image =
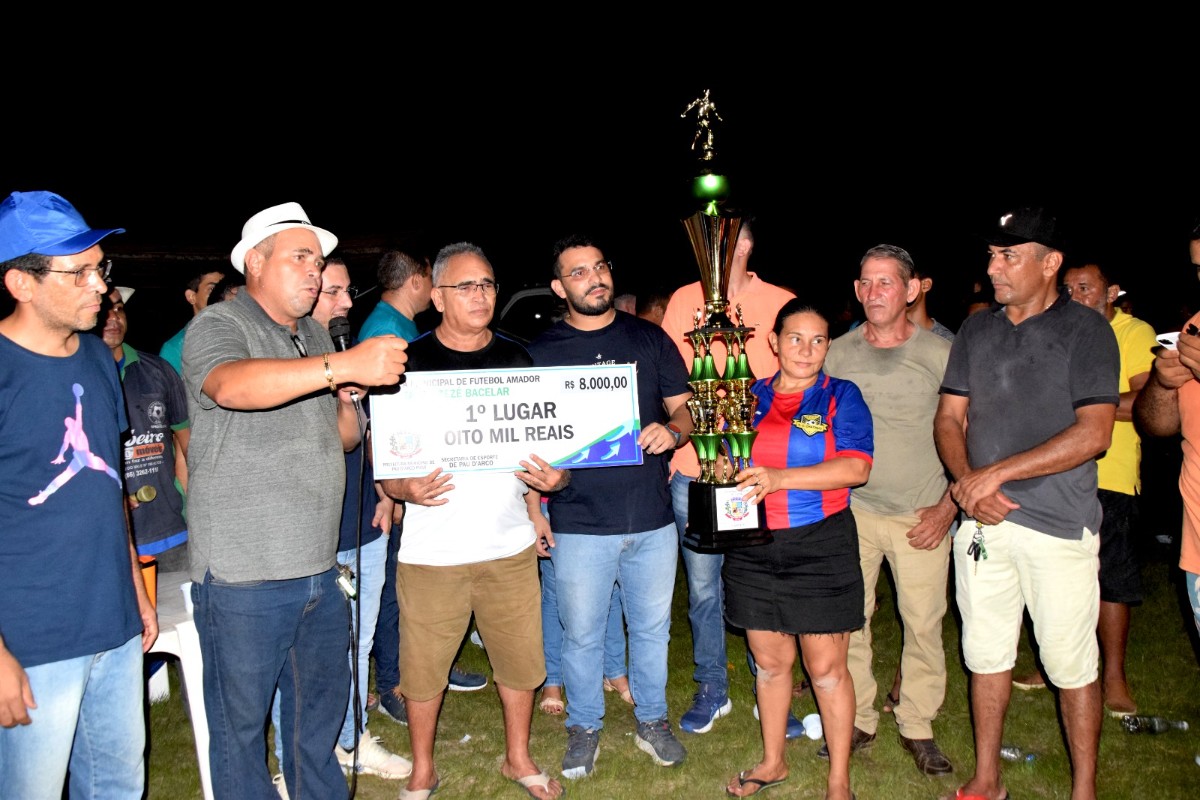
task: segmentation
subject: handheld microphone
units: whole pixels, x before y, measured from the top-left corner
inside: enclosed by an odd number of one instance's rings
[[[348,318],[344,316],[339,316],[330,318],[328,325],[328,331],[332,339],[336,351],[340,352],[345,351],[351,347],[351,327]],[[357,406],[358,398],[357,392],[351,392],[352,399]]]
[[[328,331],[333,341],[335,349],[340,352],[349,349],[351,342],[351,327],[348,318],[344,316],[330,318],[328,326]]]

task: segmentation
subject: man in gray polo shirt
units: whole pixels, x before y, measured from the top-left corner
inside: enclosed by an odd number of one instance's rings
[[[201,642],[213,793],[216,798],[276,797],[265,754],[265,727],[276,686],[280,689],[285,781],[293,797],[299,785],[318,798],[345,798],[348,790],[333,749],[348,700],[348,606],[337,584],[336,554],[345,471],[343,452],[359,444],[360,428],[350,389],[399,383],[407,344],[397,337],[379,337],[339,353],[321,324],[307,316],[319,293],[325,255],[338,244],[335,235],[311,225],[299,203],[284,203],[251,216],[230,259],[246,275],[246,289],[231,300],[210,306],[194,318],[184,339],[183,370],[193,431],[188,454],[189,485],[190,565],[194,614]]]
[[[952,479],[951,496],[967,515],[953,542],[957,600],[963,621],[963,657],[970,672],[976,769],[959,794],[1000,800],[1008,795],[1000,778],[999,755],[1023,611],[1028,608],[1048,676],[1057,687],[1070,758],[1074,798],[1094,797],[1101,711],[1096,628],[1099,613],[1098,534],[1101,518],[1095,458],[1109,447],[1118,399],[1119,352],[1114,334],[1104,318],[1058,292],[1056,276],[1064,258],[1057,220],[1042,209],[1022,208],[1001,216],[999,225],[984,237],[989,246],[988,272],[998,305],[966,318],[952,346],[934,424],[935,442]]]

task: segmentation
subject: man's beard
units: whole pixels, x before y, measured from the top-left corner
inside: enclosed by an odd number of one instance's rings
[[[587,305],[587,295],[597,287],[590,287],[578,300],[572,296],[568,297],[571,308],[573,311],[586,316],[599,316],[608,312],[613,306],[613,294],[610,290],[607,296],[596,301],[594,305]]]

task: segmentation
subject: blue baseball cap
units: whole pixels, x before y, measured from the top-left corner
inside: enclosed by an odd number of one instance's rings
[[[74,207],[60,195],[47,191],[20,192],[14,191],[0,203],[0,263],[29,254],[53,256],[73,255],[88,249],[110,234],[123,233],[126,229],[91,229]]]

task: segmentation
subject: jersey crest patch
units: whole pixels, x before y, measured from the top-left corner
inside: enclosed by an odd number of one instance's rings
[[[793,426],[803,431],[806,435],[811,436],[824,433],[828,430],[828,423],[823,421],[822,415],[818,414],[805,414],[796,419],[792,419]]]

